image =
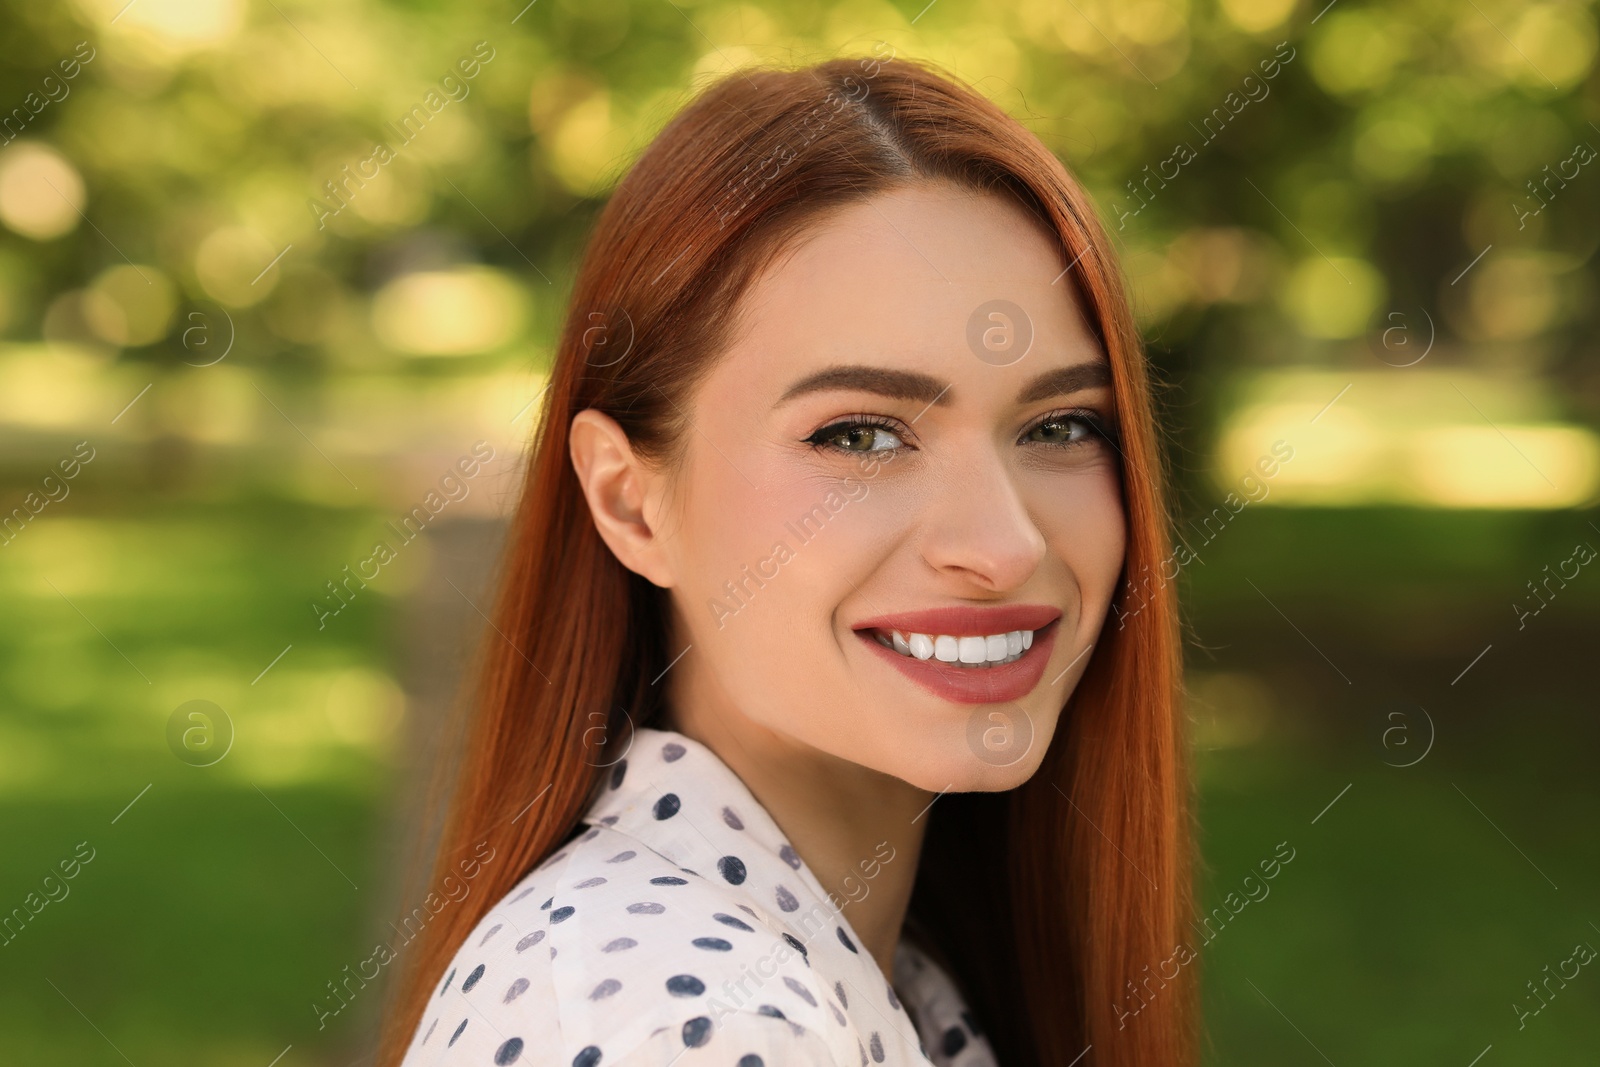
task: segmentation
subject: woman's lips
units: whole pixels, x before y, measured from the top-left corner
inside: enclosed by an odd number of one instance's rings
[[[896,629],[906,632],[958,635],[986,635],[1022,629],[1037,631],[1061,617],[1062,613],[1058,607],[1043,603],[981,606],[974,605],[945,607],[893,613],[854,622],[851,627],[856,630],[875,628],[886,632]]]
[[[932,658],[924,660],[902,654],[879,643],[871,628],[856,630],[857,635],[874,655],[885,659],[909,679],[934,695],[953,702],[967,704],[997,703],[1018,700],[1036,689],[1051,654],[1060,617],[1058,612],[1056,619],[1035,630],[1031,646],[1016,661],[994,666],[964,666]]]

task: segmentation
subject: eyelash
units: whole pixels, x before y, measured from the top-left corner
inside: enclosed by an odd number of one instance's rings
[[[819,429],[805,440],[814,450],[853,455],[870,455],[877,452],[896,452],[900,448],[857,450],[844,448],[830,443],[832,439],[856,429],[882,429],[900,436],[906,436],[897,421],[883,416],[863,414],[839,420]],[[1023,433],[1026,436],[1049,424],[1059,422],[1077,422],[1086,426],[1092,434],[1120,451],[1119,437],[1113,420],[1108,420],[1098,412],[1089,409],[1073,408],[1049,413],[1039,419]],[[1076,449],[1092,442],[1080,440],[1075,442],[1035,442],[1048,447]]]

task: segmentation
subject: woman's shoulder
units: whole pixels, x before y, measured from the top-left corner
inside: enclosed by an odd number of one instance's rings
[[[404,1065],[439,1064],[665,1065],[690,1048],[718,1046],[728,1067],[767,1064],[853,1065],[867,1054],[837,1002],[847,993],[829,986],[811,969],[808,946],[778,919],[715,878],[676,864],[627,835],[596,825],[535,868],[498,902],[463,941],[423,1014]]]

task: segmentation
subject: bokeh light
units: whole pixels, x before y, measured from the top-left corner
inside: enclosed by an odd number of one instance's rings
[[[372,316],[375,334],[394,351],[426,355],[458,355],[488,351],[503,346],[518,335],[524,321],[524,298],[519,287],[503,274],[490,268],[470,268],[407,274],[387,284],[373,299]]]
[[[58,151],[46,144],[24,141],[15,143],[0,151],[0,220],[12,231],[34,240],[47,240],[63,236],[78,226],[85,203],[84,183],[76,168]]]
[[[1366,261],[1349,257],[1317,257],[1302,259],[1286,278],[1281,295],[1283,305],[1299,329],[1309,337],[1332,339],[1358,336],[1366,329],[1373,314],[1385,297],[1386,287],[1382,276]]]

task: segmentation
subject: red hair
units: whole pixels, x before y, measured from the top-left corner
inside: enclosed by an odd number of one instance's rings
[[[1085,191],[1038,139],[998,107],[955,79],[904,59],[837,59],[799,70],[748,69],[720,79],[680,112],[652,142],[602,209],[578,275],[537,427],[525,485],[507,540],[492,625],[483,645],[434,862],[435,878],[451,872],[467,849],[487,840],[495,851],[465,900],[441,910],[402,960],[401,983],[390,1004],[377,1063],[395,1067],[405,1053],[432,988],[469,932],[518,880],[572,836],[605,762],[598,757],[608,732],[658,722],[661,690],[650,683],[667,668],[665,592],[621,565],[598,534],[568,455],[568,429],[575,413],[592,407],[616,419],[645,460],[670,465],[681,456],[692,392],[718,355],[746,284],[821,211],[916,181],[946,180],[1009,197],[1059,236],[1066,276],[1113,369],[1127,530],[1123,586],[1169,556],[1166,476],[1148,366],[1109,239]],[[933,813],[910,909],[916,923],[933,934],[1003,1067],[1191,1067],[1197,1040],[1194,960],[1176,957],[1192,916],[1190,798],[1181,699],[1181,643],[1173,584],[1160,583],[1139,606],[1104,627],[1037,774],[1014,791],[946,796]]]

